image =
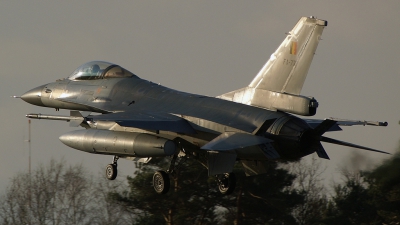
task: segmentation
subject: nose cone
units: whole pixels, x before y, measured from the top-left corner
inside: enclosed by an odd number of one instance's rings
[[[39,106],[46,106],[42,103],[41,98],[41,93],[45,85],[44,85],[37,87],[28,91],[21,96],[21,99],[28,103]]]

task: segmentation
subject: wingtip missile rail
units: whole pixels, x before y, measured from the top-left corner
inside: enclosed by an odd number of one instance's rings
[[[332,120],[337,121],[338,124],[344,126],[360,125],[364,125],[364,126],[368,125],[373,126],[384,126],[384,127],[388,126],[388,122],[373,121],[357,120],[350,120],[334,118],[330,117],[331,118],[326,118]]]
[[[45,114],[38,114],[30,113],[32,114],[27,114],[26,117],[32,119],[37,119],[54,120],[58,120],[70,122],[72,120],[76,118],[69,116],[47,115]]]
[[[32,114],[27,114],[26,117],[32,119],[36,119],[55,120],[64,121],[69,122],[71,127],[76,127],[80,125],[81,123],[85,121],[85,118],[78,112],[71,111],[71,115],[69,116],[50,115],[42,114],[36,114],[30,113]]]

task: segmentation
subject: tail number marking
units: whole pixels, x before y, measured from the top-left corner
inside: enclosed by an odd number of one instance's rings
[[[283,60],[283,65],[288,66],[294,66],[296,64],[296,60],[284,59]]]

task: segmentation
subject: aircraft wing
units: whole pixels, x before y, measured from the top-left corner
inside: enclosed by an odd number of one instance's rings
[[[378,126],[387,126],[388,124],[387,122],[371,121],[356,120],[352,120],[333,118],[328,118],[324,120],[322,120],[306,119],[305,121],[314,129],[319,126],[322,122],[327,121],[327,120],[337,122],[334,124],[327,130],[325,131],[338,131],[343,130],[339,127],[342,126],[347,126],[360,125],[367,126],[365,125]]]
[[[256,136],[251,134],[242,133],[230,132],[225,132],[205,145],[201,147],[201,149],[219,151],[227,151],[250,146],[264,144],[269,143],[274,141],[271,140],[260,136]]]
[[[97,121],[113,121],[120,125],[120,126],[131,127],[150,130],[159,130],[170,131],[179,133],[192,134],[197,132],[193,128],[188,121],[180,117],[165,113],[143,112],[133,112],[123,112],[88,116],[87,119]]]

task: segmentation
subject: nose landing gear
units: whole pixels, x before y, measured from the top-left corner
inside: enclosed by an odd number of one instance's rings
[[[106,167],[106,175],[107,179],[112,180],[114,180],[117,176],[117,171],[118,173],[117,166],[117,162],[119,158],[118,156],[115,156],[114,155],[113,160],[112,164],[108,164]]]

